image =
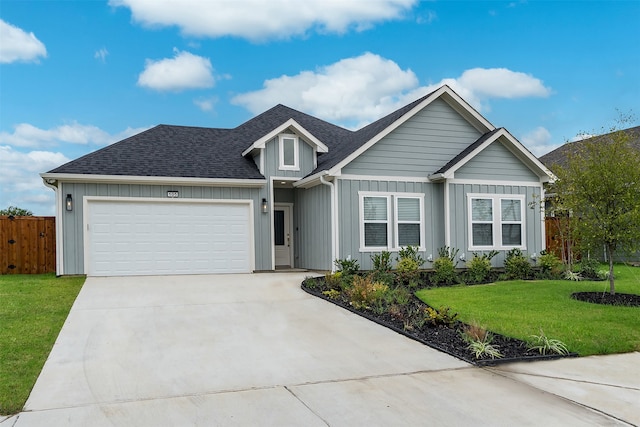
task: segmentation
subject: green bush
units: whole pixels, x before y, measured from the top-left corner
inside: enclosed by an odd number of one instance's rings
[[[508,279],[526,279],[530,277],[531,273],[531,265],[526,257],[519,248],[515,248],[507,251],[505,262],[505,274]]]
[[[480,255],[474,252],[471,260],[467,262],[467,276],[469,279],[470,283],[484,283],[489,277],[492,268],[491,259],[497,255],[498,251],[492,251],[488,253]]]
[[[432,284],[437,285],[449,285],[453,284],[457,282],[457,273],[455,269],[455,265],[453,261],[448,257],[438,257],[433,263],[433,273],[431,276],[431,280]]]
[[[426,306],[425,311],[425,315],[427,316],[427,320],[435,326],[451,326],[457,321],[458,313],[451,312],[451,308],[446,306],[442,306],[437,310],[431,307]]]
[[[548,279],[554,278],[558,278],[561,276],[563,264],[560,260],[555,254],[542,251],[537,261],[542,277]]]
[[[420,268],[425,262],[425,259],[420,256],[418,247],[409,245],[399,250],[398,255],[397,261],[399,262],[405,259],[409,259],[413,261],[417,266],[416,270]]]
[[[344,275],[350,276],[355,274],[360,270],[360,266],[357,260],[349,258],[343,259],[337,259],[333,262],[339,270]]]
[[[449,248],[451,247],[445,246],[438,249],[438,257],[441,258],[448,258],[454,265],[455,266],[457,264],[456,257],[459,251],[459,249]]]
[[[589,258],[582,258],[578,265],[578,272],[582,277],[595,279],[599,277],[600,264],[598,260]]]
[[[381,272],[387,272],[392,269],[391,262],[391,253],[387,251],[381,251],[383,252],[371,255],[371,259],[373,264],[374,271]]]

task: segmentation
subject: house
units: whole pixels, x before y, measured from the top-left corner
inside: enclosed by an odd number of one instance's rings
[[[160,125],[41,174],[45,184],[57,192],[57,274],[122,275],[232,273],[271,270],[290,267],[318,270],[332,270],[334,259],[352,257],[365,269],[371,268],[371,254],[385,250],[395,252],[407,245],[419,246],[423,258],[436,259],[439,247],[450,246],[471,257],[473,252],[500,251],[494,262],[500,266],[508,249],[520,248],[531,255],[545,248],[543,214],[527,205],[543,194],[543,184],[550,179],[550,171],[504,128],[496,128],[448,86],[444,86],[357,131],[348,130],[279,104],[233,129],[218,129]]]

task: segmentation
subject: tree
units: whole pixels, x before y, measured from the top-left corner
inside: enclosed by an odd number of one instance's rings
[[[609,264],[609,275],[610,293],[615,294],[613,267],[615,251],[632,251],[640,249],[640,151],[632,146],[630,134],[615,126],[610,133],[581,142],[569,157],[565,166],[558,166],[554,171],[558,179],[554,184],[554,190],[562,205],[576,220],[572,221],[576,239],[582,247],[593,249],[604,246]],[[618,123],[624,123],[629,119],[623,119]]]
[[[9,206],[8,208],[0,210],[0,216],[32,216],[33,214],[30,210],[24,209],[17,207],[13,206]]]

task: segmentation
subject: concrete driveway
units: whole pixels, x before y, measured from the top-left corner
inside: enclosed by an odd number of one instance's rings
[[[111,278],[88,278],[77,299],[25,407],[25,412],[4,422],[18,427],[37,426],[205,426],[222,425],[254,426],[535,425],[625,425],[620,420],[538,388],[517,378],[518,374],[477,368],[406,338],[301,291],[299,285],[307,273],[276,273],[272,274]]]

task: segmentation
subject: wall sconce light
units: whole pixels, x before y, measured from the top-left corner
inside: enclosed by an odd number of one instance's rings
[[[431,254],[427,257],[427,261],[429,262],[433,262],[433,255]]]
[[[263,197],[261,205],[261,209],[262,213],[267,213],[268,211],[268,204],[266,199],[264,198]]]
[[[537,253],[534,252],[531,256],[531,259],[535,261],[536,261],[538,256]]]
[[[466,262],[466,257],[465,253],[462,253],[459,257],[460,260],[464,262],[465,260]]]
[[[73,205],[72,196],[71,194],[67,194],[66,199],[66,211],[72,211],[73,209]]]

